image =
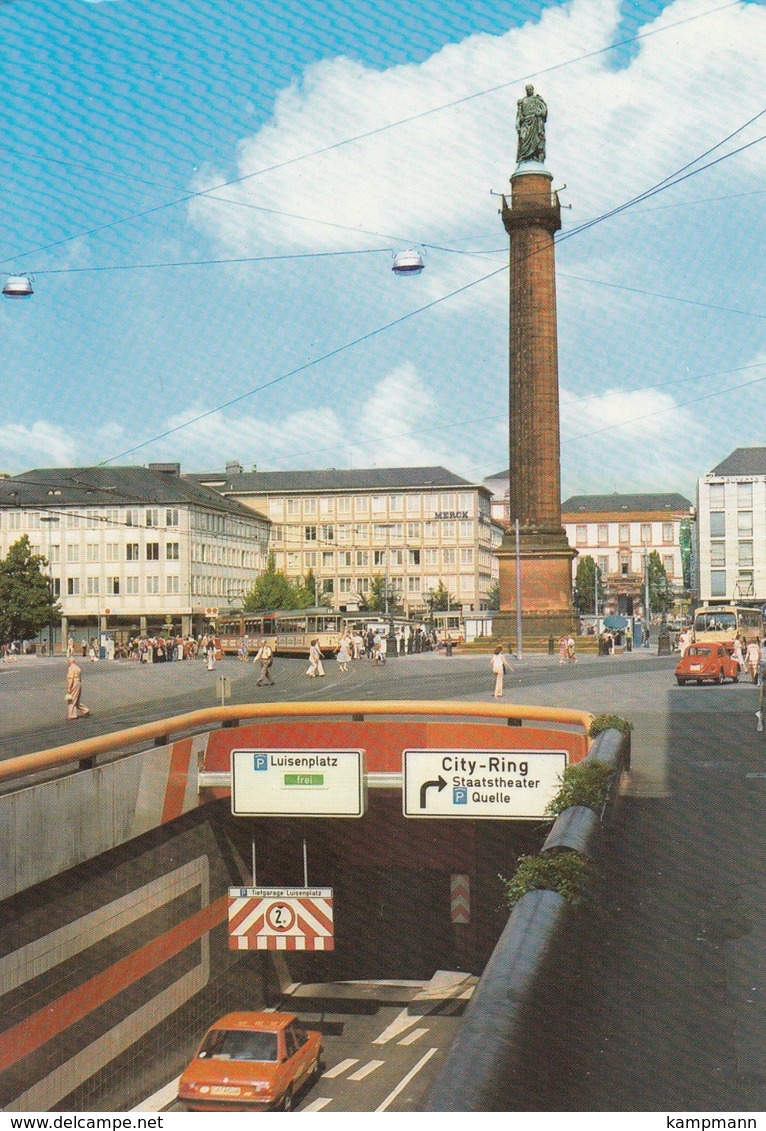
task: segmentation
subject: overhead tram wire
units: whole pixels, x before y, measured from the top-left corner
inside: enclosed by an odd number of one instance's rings
[[[647,31],[570,59],[473,93],[396,121],[297,156],[199,191],[187,192],[175,199],[37,247],[0,260],[0,264],[12,262],[20,258],[63,245],[74,240],[97,234],[133,220],[138,220],[197,198],[218,199],[228,203],[242,204],[227,198],[216,198],[211,195],[220,190],[332,151],[422,119],[444,110],[451,109],[489,94],[495,93],[530,78],[536,78],[658,35],[740,5],[741,0],[729,1],[705,12],[686,17],[664,27]]]
[[[210,409],[179,425],[105,460],[94,466],[103,466],[168,437],[279,383],[339,354],[396,326],[508,270],[505,264],[491,272],[393,320],[326,353],[253,389]],[[649,191],[653,195],[674,186],[672,174]],[[574,230],[568,235],[577,235],[598,223],[599,217]],[[740,149],[721,156],[714,164],[740,153]],[[683,179],[704,171],[710,166],[704,166],[687,174]],[[630,206],[631,200],[621,208],[612,210],[609,216]],[[540,253],[538,248],[529,253],[528,258]],[[752,142],[744,149],[757,142]],[[641,200],[647,195],[642,194]]]
[[[557,244],[623,212],[637,203],[641,203],[666,190],[765,140],[765,134],[701,167],[693,168],[700,161],[736,136],[766,113],[766,107],[714,145],[654,185],[612,209],[575,227],[564,233],[556,240]],[[241,262],[254,262],[271,259],[307,258],[333,255],[371,253],[391,250],[391,248],[331,252],[299,253],[259,257],[250,257],[129,265],[34,270],[36,274],[62,274],[93,271],[144,269],[174,266],[212,265]],[[230,201],[253,209],[321,225],[389,239],[394,242],[409,242],[406,238],[360,229],[242,202]],[[415,241],[419,246],[452,254],[480,258],[505,251],[500,249],[484,252],[470,252],[422,241]]]

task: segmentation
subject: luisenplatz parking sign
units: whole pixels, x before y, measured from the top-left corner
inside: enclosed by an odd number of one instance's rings
[[[233,814],[239,816],[275,816],[360,817],[365,813],[364,751],[356,749],[249,749],[233,749],[231,758],[232,780],[231,798]]]
[[[528,819],[543,818],[548,804],[559,790],[560,780],[567,763],[567,753],[562,750],[483,750],[479,749],[429,750],[409,749],[403,753],[403,811],[405,816],[425,818]]]

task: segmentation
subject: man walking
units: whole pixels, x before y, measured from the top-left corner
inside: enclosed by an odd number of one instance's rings
[[[270,671],[273,661],[273,650],[266,640],[262,638],[259,642],[259,648],[252,662],[260,664],[260,675],[255,686],[262,686],[264,682],[272,686],[275,684],[271,677]]]

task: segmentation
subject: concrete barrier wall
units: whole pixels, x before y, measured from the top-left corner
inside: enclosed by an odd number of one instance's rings
[[[198,806],[196,765],[205,752],[208,736],[204,734],[138,753],[104,765],[0,795],[0,900],[12,896],[174,819]]]
[[[526,893],[515,906],[476,988],[457,1038],[422,1106],[422,1111],[465,1112],[533,1110],[530,1094],[545,1095],[545,1072],[548,1023],[562,1010],[572,964],[576,966],[582,951],[585,915],[574,916],[561,894],[540,889]],[[606,814],[575,806],[557,817],[542,851],[568,850],[592,855],[597,851],[601,822]],[[629,736],[610,729],[597,736],[588,759],[614,767],[613,784],[629,762]]]

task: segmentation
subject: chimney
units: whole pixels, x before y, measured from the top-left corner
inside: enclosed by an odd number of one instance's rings
[[[226,475],[230,477],[242,474],[243,472],[243,468],[241,464],[238,460],[232,460],[226,462]]]

